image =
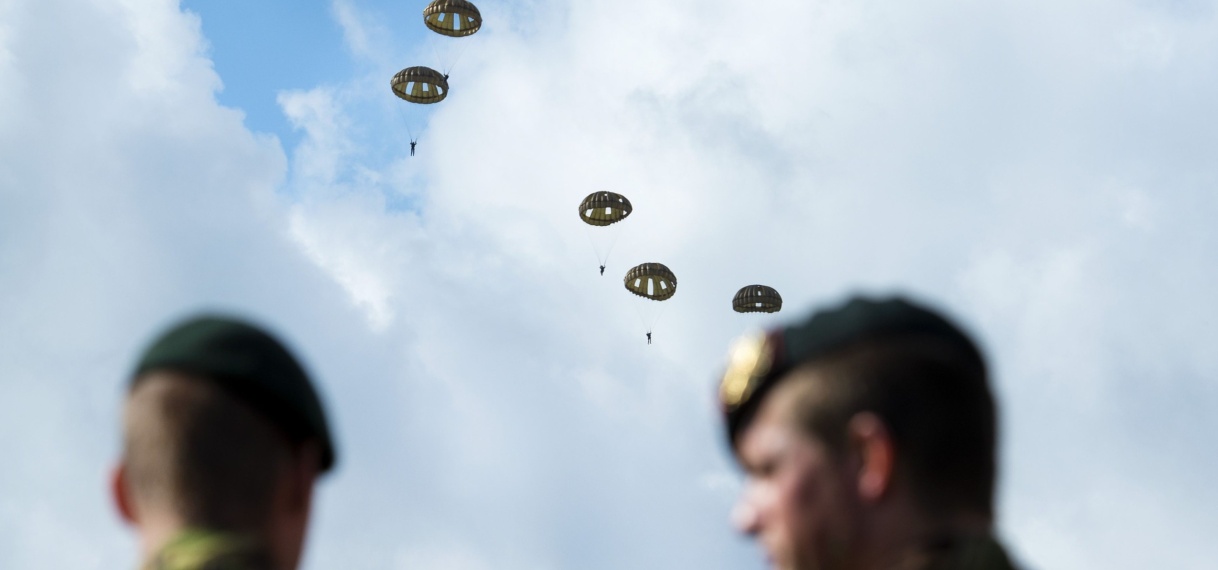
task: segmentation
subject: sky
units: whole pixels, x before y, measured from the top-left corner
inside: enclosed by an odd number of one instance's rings
[[[0,0],[0,455],[0,568],[135,568],[137,544],[112,509],[104,486],[118,449],[123,384],[141,347],[172,321],[204,310],[252,318],[282,335],[316,376],[337,430],[340,466],[321,484],[304,568],[487,569],[762,568],[761,554],[727,522],[741,479],[723,444],[712,392],[729,343],[747,328],[786,322],[855,294],[903,294],[940,308],[976,334],[992,361],[1002,420],[998,531],[1021,561],[1034,568],[1208,568],[1218,513],[1218,461],[1212,453],[1218,405],[1218,228],[1218,22],[1215,2],[1197,0],[787,1],[756,4],[723,0],[484,0],[484,28],[458,51],[424,32],[420,2],[344,0],[310,3],[143,0]],[[634,206],[602,278],[576,205],[597,189],[622,192]],[[664,262],[680,280],[649,345],[620,278],[632,264]],[[387,88],[399,68],[453,60],[450,96],[432,109],[407,109]],[[778,316],[748,319],[728,309],[734,291],[753,282],[774,286],[786,301]],[[407,128],[419,134],[419,154],[409,158]]]

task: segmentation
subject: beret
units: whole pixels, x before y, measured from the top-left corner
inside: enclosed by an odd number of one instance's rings
[[[214,383],[235,397],[247,403],[278,427],[295,443],[312,440],[321,445],[321,470],[326,472],[334,465],[336,456],[333,439],[320,399],[306,372],[293,355],[274,337],[253,325],[234,318],[211,315],[203,315],[190,318],[171,327],[155,339],[141,355],[131,380],[131,389],[135,387],[146,373],[158,370],[171,370],[194,374],[207,381]]]
[[[849,348],[862,342],[911,336],[932,336],[956,345],[979,363],[983,363],[981,353],[967,334],[940,314],[900,297],[879,299],[853,297],[841,305],[819,310],[803,321],[738,340],[730,352],[728,365],[719,385],[719,404],[725,420],[729,442],[734,446],[738,436],[752,418],[766,394],[795,368]]]

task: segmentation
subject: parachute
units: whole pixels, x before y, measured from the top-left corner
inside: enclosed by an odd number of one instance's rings
[[[629,270],[624,279],[624,285],[628,291],[638,297],[636,304],[636,309],[643,324],[646,328],[647,343],[651,345],[652,337],[652,329],[668,303],[658,303],[669,299],[676,293],[677,281],[675,274],[667,267],[659,263],[643,263]]]
[[[603,274],[607,259],[613,248],[620,233],[620,226],[614,225],[631,215],[633,208],[629,200],[620,194],[607,191],[599,191],[588,195],[579,205],[579,216],[587,225],[588,234]]]
[[[482,25],[482,17],[476,6],[465,0],[434,0],[423,11],[425,25],[433,31],[439,34],[451,37],[464,37],[476,33]]]
[[[782,298],[774,288],[762,285],[750,285],[740,289],[733,298],[732,305],[734,311],[740,313],[772,313],[780,311],[782,306]]]
[[[643,263],[629,270],[625,276],[624,283],[627,290],[638,296],[655,301],[663,301],[672,297],[675,293],[677,285],[677,279],[670,269],[661,263]]]
[[[395,95],[408,102],[420,104],[433,104],[441,101],[447,96],[448,90],[447,77],[439,72],[430,68],[422,66],[416,66],[404,69],[394,75],[391,81],[391,87]]]
[[[595,226],[608,226],[623,220],[631,214],[633,209],[628,199],[617,193],[606,191],[599,191],[588,195],[580,204],[580,216],[587,224]]]

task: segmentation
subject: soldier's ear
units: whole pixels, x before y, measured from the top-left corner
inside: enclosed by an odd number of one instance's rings
[[[864,412],[856,415],[848,424],[848,439],[859,460],[859,467],[856,482],[859,498],[864,501],[872,503],[877,502],[890,491],[893,483],[893,473],[895,461],[895,447],[890,433],[887,427],[879,417],[871,413]]]
[[[112,468],[110,479],[110,491],[117,510],[124,521],[130,524],[134,525],[138,523],[136,512],[132,498],[130,494],[124,463],[120,462]]]

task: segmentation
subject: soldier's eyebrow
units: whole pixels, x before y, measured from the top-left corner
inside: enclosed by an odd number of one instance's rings
[[[756,462],[754,458],[755,452],[752,451],[747,442],[742,440],[738,445],[736,452],[737,459],[740,466],[746,473],[751,474],[756,472]]]
[[[782,458],[781,445],[774,441],[754,441],[742,442],[738,455],[740,464],[745,471],[751,475],[763,475],[773,471]]]
[[[767,457],[753,464],[748,470],[751,475],[764,477],[774,473],[782,458],[770,456],[772,457]]]

